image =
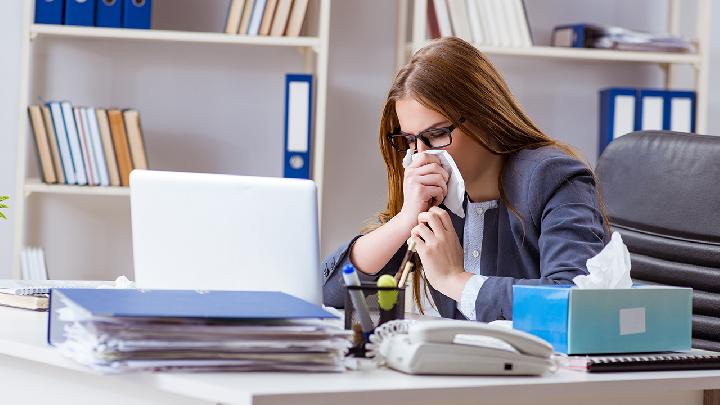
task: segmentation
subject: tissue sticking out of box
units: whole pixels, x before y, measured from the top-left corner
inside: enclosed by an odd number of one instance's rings
[[[403,167],[406,168],[416,159],[420,157],[422,153],[435,155],[440,159],[442,167],[450,174],[448,182],[448,193],[443,203],[448,209],[459,217],[464,218],[465,214],[463,206],[465,195],[465,186],[464,181],[456,164],[450,154],[444,150],[428,150],[420,153],[416,153],[411,149],[407,151],[403,161]]]
[[[627,247],[623,242],[621,236],[618,232],[613,232],[610,242],[603,249],[599,254],[587,260],[586,265],[590,275],[583,275],[577,276],[572,280],[579,288],[598,289],[608,289],[631,288],[632,282],[630,275],[631,265],[630,256]]]

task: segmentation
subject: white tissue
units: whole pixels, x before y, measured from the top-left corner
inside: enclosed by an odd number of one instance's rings
[[[112,284],[107,284],[101,285],[96,288],[100,289],[131,289],[135,288],[135,282],[131,281],[124,275],[116,278],[115,282]]]
[[[464,218],[465,214],[463,206],[465,191],[464,181],[455,162],[447,151],[443,150],[430,150],[415,154],[413,149],[409,149],[406,154],[403,160],[403,167],[406,168],[423,153],[435,155],[440,159],[442,167],[450,173],[448,183],[448,193],[443,203],[448,209],[459,217]]]
[[[625,288],[629,288],[633,285],[630,275],[631,265],[630,256],[627,247],[623,242],[621,236],[618,232],[613,232],[610,242],[603,249],[599,254],[587,260],[586,265],[590,275],[584,275],[576,276],[572,281],[580,288],[605,289]]]

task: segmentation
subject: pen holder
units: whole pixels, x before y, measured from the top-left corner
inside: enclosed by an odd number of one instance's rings
[[[349,350],[349,355],[356,357],[366,357],[366,350],[365,345],[367,342],[365,334],[359,332],[359,316],[357,310],[353,304],[350,293],[351,291],[360,290],[366,298],[374,328],[376,328],[386,322],[398,319],[404,319],[405,309],[405,288],[391,287],[379,287],[373,283],[363,283],[359,286],[345,286],[345,329],[356,331],[353,347]],[[392,298],[392,294],[396,294],[396,298]],[[379,305],[382,300],[383,306]],[[357,325],[354,329],[353,325]]]

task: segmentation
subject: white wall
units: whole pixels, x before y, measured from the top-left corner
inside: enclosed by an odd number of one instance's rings
[[[33,97],[69,99],[80,104],[137,108],[141,111],[151,167],[161,169],[272,175],[281,174],[282,85],[285,72],[303,70],[303,57],[293,49],[288,50],[203,45],[43,39],[36,47]],[[322,251],[323,256],[352,235],[385,204],[386,193],[384,168],[376,146],[379,113],[394,72],[396,5],[389,0],[333,0],[332,7],[328,97],[327,141]],[[593,163],[596,153],[597,89],[606,86],[660,86],[662,77],[659,67],[648,65],[545,61],[504,57],[494,59],[527,111],[547,133],[578,147]],[[111,197],[34,196],[31,202],[30,243],[43,243],[56,273],[74,277],[131,274],[130,235],[127,199]],[[534,35],[538,43],[548,43],[551,25],[568,22],[593,21],[656,31],[664,29],[666,8],[663,0],[606,1],[576,0],[526,0]],[[22,113],[18,111],[21,0],[0,1],[0,193],[14,194],[17,126]],[[156,27],[180,27],[199,30],[221,30],[228,0],[156,0],[155,19]],[[13,209],[8,222],[0,222],[0,278],[8,276],[11,262]],[[711,91],[709,133],[720,134],[720,97]],[[720,66],[720,28],[714,27],[711,66]],[[720,75],[711,73],[711,87],[717,88]],[[712,14],[720,17],[720,6]],[[38,171],[32,160],[30,170]]]

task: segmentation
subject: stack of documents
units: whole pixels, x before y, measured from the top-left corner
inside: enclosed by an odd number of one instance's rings
[[[659,35],[627,29],[620,27],[582,23],[557,26],[553,29],[552,42],[553,46],[587,48],[597,48],[633,51],[672,52],[686,53],[695,51],[695,46],[693,42],[681,36]]]
[[[52,290],[49,323],[49,342],[70,358],[101,372],[158,371],[300,371],[323,372],[344,371],[344,356],[351,344],[351,334],[335,321],[322,319],[335,317],[318,306],[280,292],[144,290],[60,290]]]

